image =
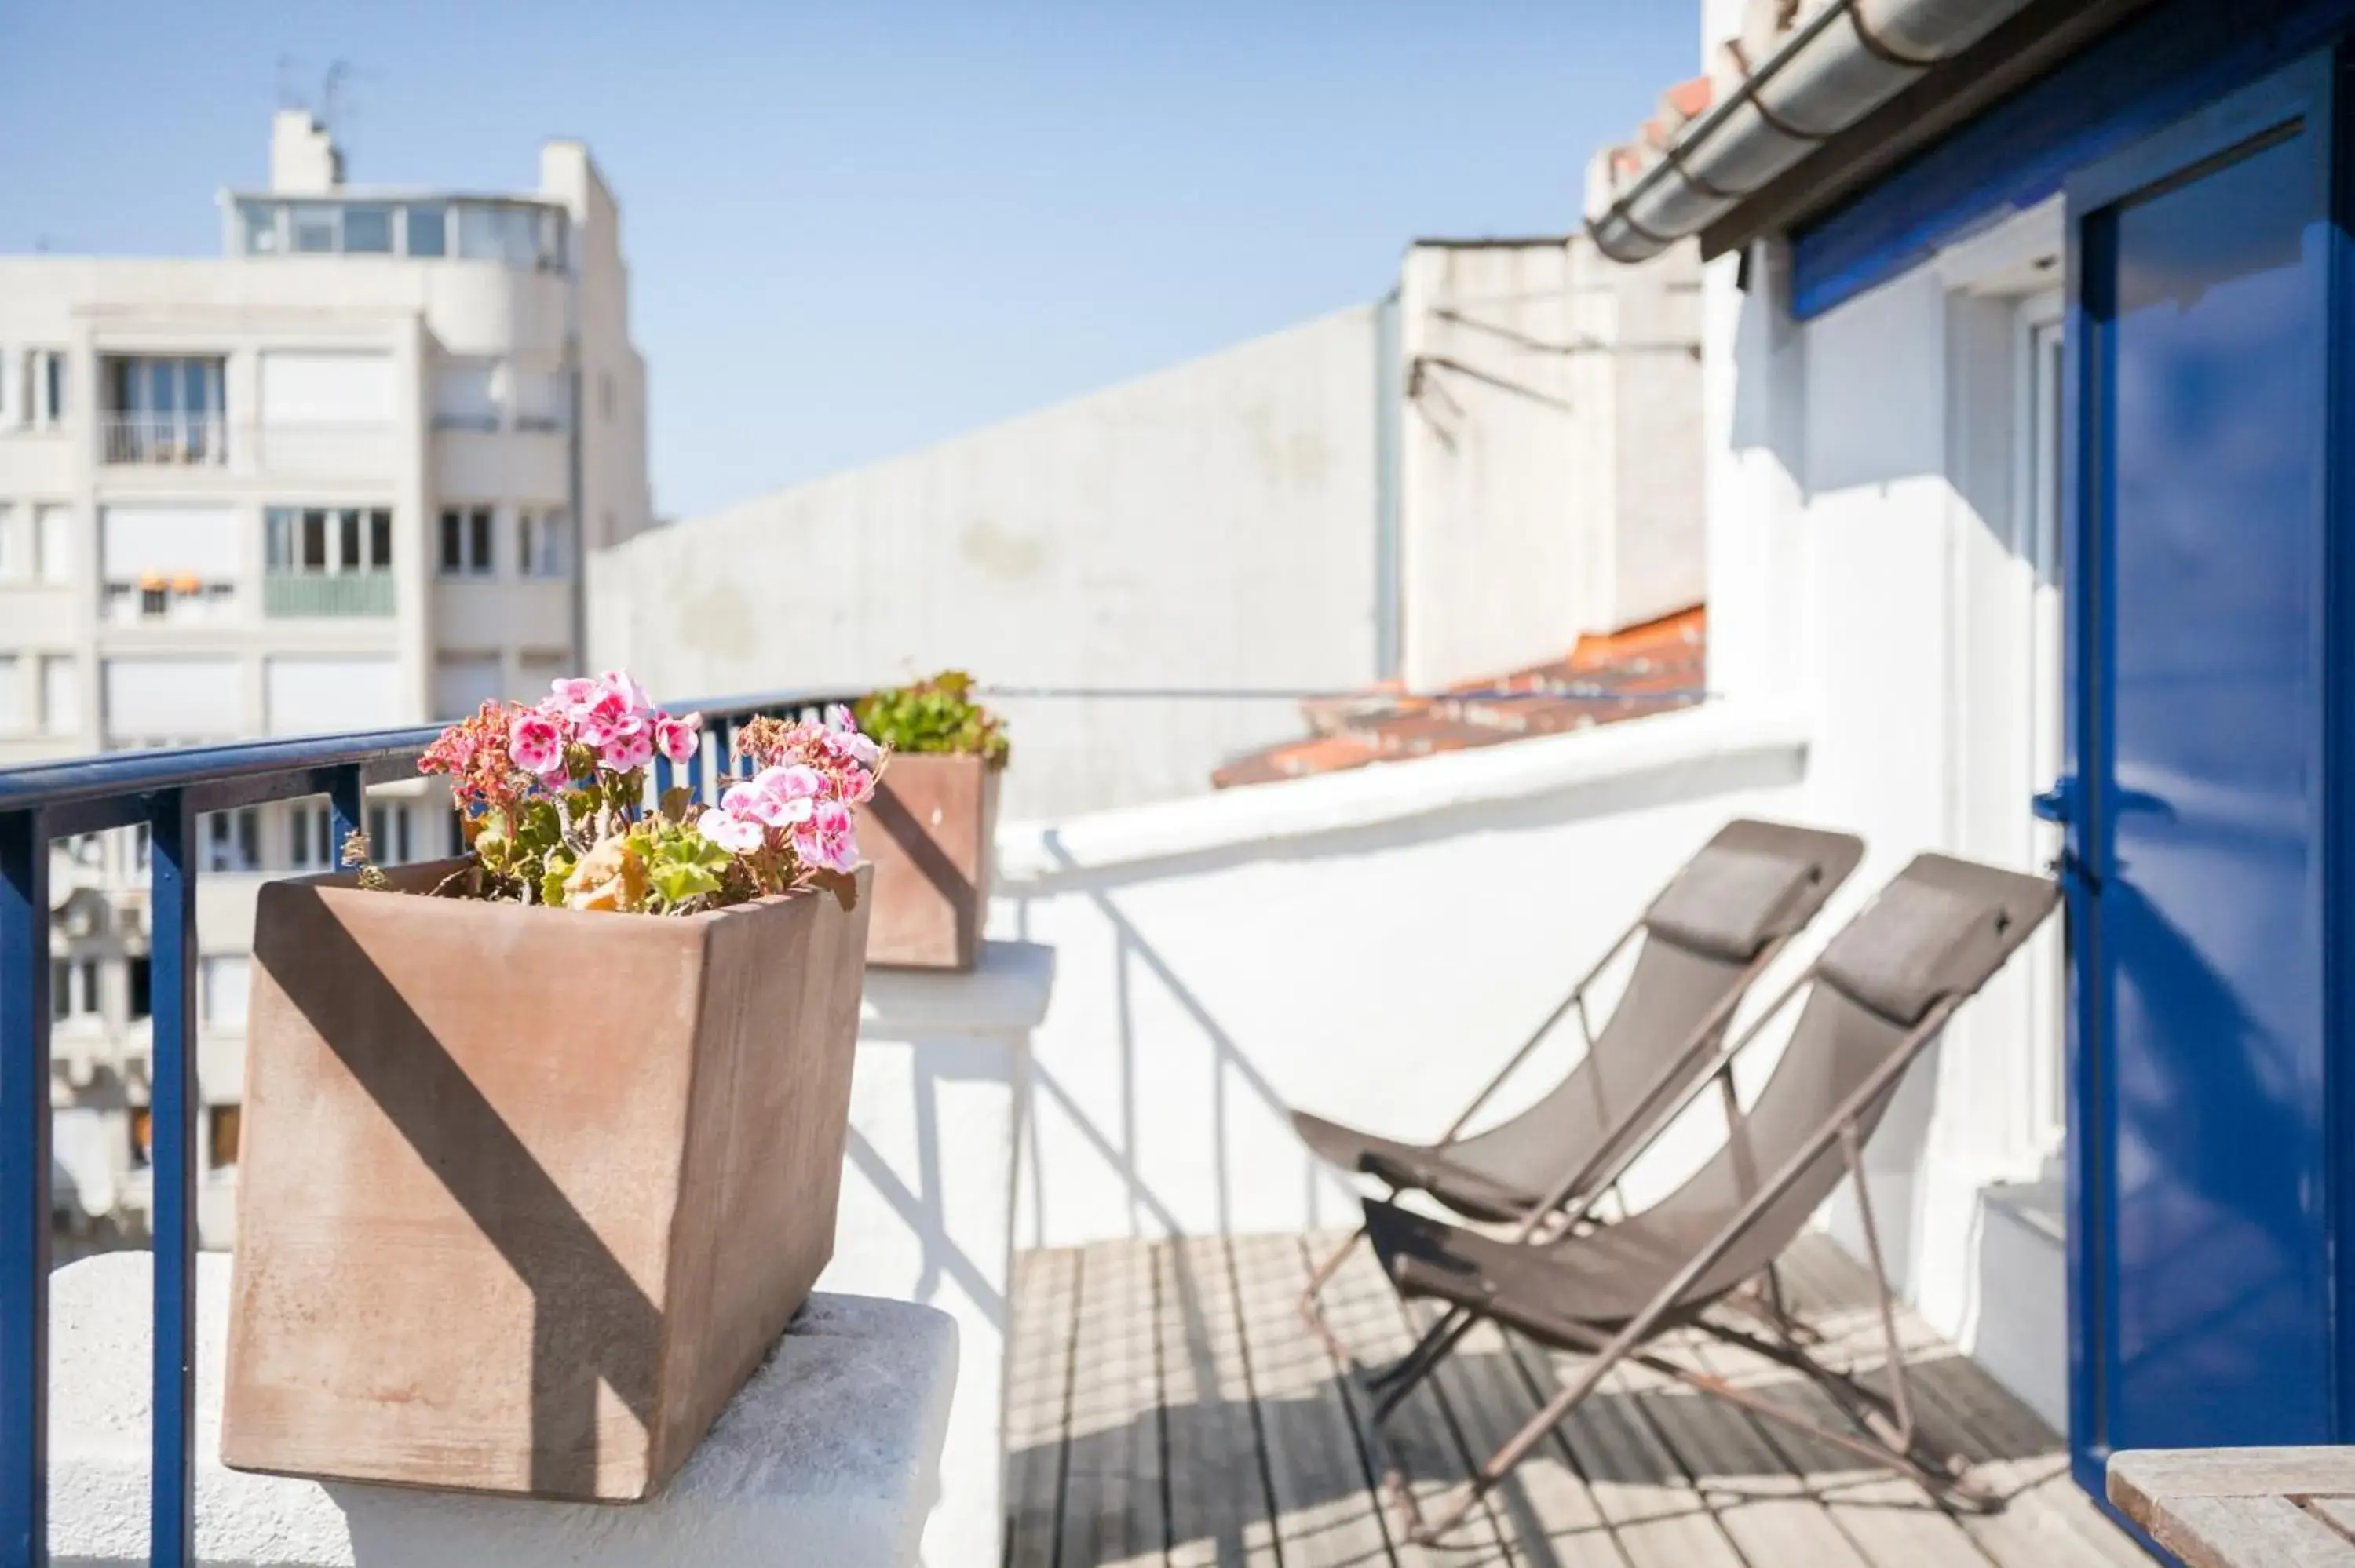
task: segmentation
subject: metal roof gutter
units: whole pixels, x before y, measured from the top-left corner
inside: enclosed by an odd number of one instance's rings
[[[1587,228],[1602,253],[1624,263],[1645,260],[1715,223],[1808,156],[1817,144],[1847,129],[2025,8],[2030,0],[1832,0],[1806,19],[1732,92],[1697,119],[1607,208],[1588,217]]]

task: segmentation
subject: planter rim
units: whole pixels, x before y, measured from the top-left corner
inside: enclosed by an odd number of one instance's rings
[[[478,898],[434,897],[429,894],[402,888],[368,889],[359,886],[357,871],[336,871],[271,879],[261,886],[300,886],[314,889],[323,896],[340,903],[346,896],[403,897],[452,907],[506,913],[496,917],[527,915],[534,919],[553,916],[581,920],[645,922],[665,929],[690,928],[732,916],[785,906],[813,896],[833,896],[824,889],[810,887],[767,895],[740,904],[678,916],[602,910],[587,910]],[[443,857],[390,868],[394,874],[445,865],[454,870],[465,863],[465,857]],[[849,873],[855,879],[870,870],[872,862],[862,860]],[[861,900],[872,895],[862,888]]]
[[[990,772],[1003,772],[1010,764],[1010,757],[992,759],[978,752],[964,750],[917,751],[892,748],[882,770],[887,777],[890,765],[901,760],[973,760],[980,763]]]

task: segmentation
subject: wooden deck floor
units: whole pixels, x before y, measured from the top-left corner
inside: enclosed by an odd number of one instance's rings
[[[2009,1502],[1999,1514],[1945,1512],[1922,1489],[1788,1430],[1641,1370],[1614,1376],[1446,1543],[1419,1549],[1399,1539],[1377,1501],[1359,1390],[1302,1324],[1293,1306],[1323,1237],[1255,1236],[1112,1244],[1027,1254],[1019,1260],[1008,1377],[1007,1568],[1090,1568],[1093,1565],[1530,1565],[1534,1568],[2147,1568],[2147,1560],[2073,1488],[2061,1441],[1968,1361],[1912,1319],[1902,1324],[1913,1386],[1932,1436],[1973,1459],[1979,1479]],[[1485,1329],[1391,1422],[1391,1443],[1429,1496],[1453,1484],[1526,1419],[1558,1383],[1556,1357]],[[1881,1344],[1865,1275],[1819,1238],[1790,1260],[1786,1287],[1828,1338],[1828,1355],[1859,1368],[1879,1364]],[[1362,1248],[1328,1294],[1330,1319],[1344,1340],[1371,1359],[1402,1352],[1414,1327]],[[1835,1419],[1829,1401],[1794,1373],[1709,1342],[1710,1368]]]

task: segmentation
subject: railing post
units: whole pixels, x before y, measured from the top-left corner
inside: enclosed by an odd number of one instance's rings
[[[328,790],[331,812],[331,835],[327,861],[330,870],[341,867],[344,846],[351,834],[365,832],[365,792],[361,770],[357,766],[336,769]],[[371,854],[383,854],[383,846],[370,845]]]
[[[50,977],[48,838],[42,811],[28,810],[0,814],[0,1568],[38,1568],[47,1562],[48,1312],[50,1226],[49,1073]]]
[[[151,797],[151,1166],[153,1176],[154,1308],[151,1525],[151,1563],[155,1568],[186,1568],[194,1561],[193,1518],[196,1220],[193,1210],[196,1177],[195,1120],[200,1102],[196,1067],[196,821],[184,790],[168,789]]]

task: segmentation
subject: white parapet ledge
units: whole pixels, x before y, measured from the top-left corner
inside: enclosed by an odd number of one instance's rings
[[[1055,948],[1039,944],[1014,941],[986,941],[975,970],[964,972],[872,968],[866,969],[860,1012],[861,1037],[899,1038],[925,1033],[999,1036],[1023,1035],[1037,1027],[1046,1013],[1055,971]]]
[[[1712,705],[1572,732],[1092,813],[1064,821],[1011,822],[997,830],[997,892],[1007,894],[1047,891],[1059,877],[1377,826],[1487,803],[1529,799],[1580,788],[1747,758],[1787,758],[1795,768],[1804,764],[1809,732],[1793,713]]]
[[[229,1257],[210,1253],[198,1257],[197,1556],[209,1568],[748,1568],[751,1565],[902,1568],[916,1562],[921,1528],[933,1502],[958,1355],[954,1321],[930,1307],[851,1296],[816,1295],[667,1488],[645,1504],[598,1506],[312,1481],[230,1471],[218,1463]],[[105,1255],[61,1268],[51,1280],[50,1552],[59,1563],[123,1565],[147,1563],[152,1257],[145,1252]]]

